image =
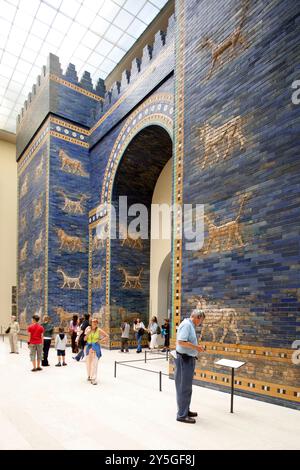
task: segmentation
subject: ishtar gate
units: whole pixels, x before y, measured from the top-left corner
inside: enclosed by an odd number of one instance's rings
[[[17,299],[19,320],[24,333],[33,313],[48,314],[55,325],[66,325],[75,313],[96,316],[109,335],[109,349],[120,348],[120,324],[125,318],[132,322],[138,315],[147,326],[150,316],[157,315],[160,323],[169,316],[171,323],[171,345],[175,345],[177,325],[197,307],[207,314],[199,336],[206,348],[196,365],[195,384],[226,391],[230,386],[230,372],[214,362],[221,357],[245,361],[247,365],[236,374],[235,389],[238,394],[300,410],[300,372],[295,343],[299,338],[300,276],[299,253],[300,228],[299,159],[299,134],[295,131],[300,109],[292,103],[292,84],[299,69],[299,39],[296,26],[299,22],[299,6],[295,1],[235,0],[177,0],[175,10],[164,30],[157,31],[153,40],[122,74],[120,79],[108,89],[101,77],[94,88],[89,72],[85,72],[80,81],[73,63],[63,73],[59,57],[51,53],[19,115],[17,125],[18,198],[18,278]],[[204,205],[204,245],[197,250],[187,250],[184,238],[179,237],[182,216],[176,212],[172,218],[172,236],[170,240],[109,236],[112,229],[110,206],[119,207],[120,196],[127,196],[128,207],[141,203],[151,212],[152,203]],[[149,219],[149,236],[154,230]]]

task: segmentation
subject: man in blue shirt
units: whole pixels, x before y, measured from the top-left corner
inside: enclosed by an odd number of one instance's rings
[[[177,415],[177,421],[194,424],[197,413],[190,411],[190,407],[192,392],[192,384],[194,373],[196,357],[199,352],[203,352],[204,348],[198,344],[195,328],[203,322],[205,315],[203,311],[196,309],[191,314],[190,318],[184,319],[178,327],[177,336],[177,343],[176,348],[177,356],[175,360],[175,381],[177,401],[178,410]]]

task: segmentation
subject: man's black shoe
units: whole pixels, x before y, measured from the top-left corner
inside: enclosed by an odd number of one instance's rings
[[[188,417],[197,417],[198,415],[198,413],[196,412],[189,411],[188,413]]]
[[[177,418],[177,422],[178,421],[191,424],[195,424],[196,422],[196,420],[195,419],[188,416],[187,416],[183,418]]]

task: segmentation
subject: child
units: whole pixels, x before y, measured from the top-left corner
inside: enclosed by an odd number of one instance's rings
[[[55,367],[61,367],[61,365],[65,366],[67,365],[65,361],[65,353],[67,342],[67,336],[64,332],[64,328],[63,327],[59,327],[59,334],[56,335],[55,342],[55,349],[57,350],[58,362]]]

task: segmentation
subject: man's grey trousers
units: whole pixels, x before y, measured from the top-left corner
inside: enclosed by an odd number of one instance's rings
[[[186,355],[182,356],[177,353],[177,359],[175,359],[175,376],[174,374],[176,390],[177,402],[178,409],[177,418],[183,418],[187,416],[190,410],[190,406],[192,393],[192,383],[194,374],[195,366],[195,357],[190,356]]]

